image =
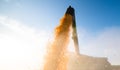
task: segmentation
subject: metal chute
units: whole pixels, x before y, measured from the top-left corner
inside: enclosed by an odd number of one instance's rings
[[[75,17],[75,12],[74,7],[73,9],[70,5],[67,9],[66,13],[64,14],[69,14],[73,17],[72,24],[72,30],[73,28],[72,37],[74,42],[75,50],[76,53],[79,54],[79,46],[77,34],[76,24]]]

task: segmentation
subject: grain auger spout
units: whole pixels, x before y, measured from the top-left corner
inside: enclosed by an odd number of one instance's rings
[[[67,9],[66,13],[64,14],[69,14],[73,17],[72,22],[72,28],[73,32],[72,33],[72,37],[74,42],[75,50],[75,51],[78,55],[80,51],[79,50],[79,46],[77,34],[76,24],[75,17],[75,12],[74,7],[73,9],[70,5]]]

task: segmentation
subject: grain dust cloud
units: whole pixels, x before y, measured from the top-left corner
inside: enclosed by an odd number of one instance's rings
[[[55,29],[55,34],[54,39],[52,43],[52,44],[49,45],[47,49],[47,54],[45,58],[45,62],[43,68],[43,70],[67,70],[67,68],[68,58],[66,54],[67,54],[67,50],[70,36],[71,26],[72,28],[73,17],[70,13],[66,13],[60,21],[59,27],[58,25]]]

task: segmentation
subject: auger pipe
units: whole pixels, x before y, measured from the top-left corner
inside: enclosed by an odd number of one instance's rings
[[[73,17],[72,24],[72,30],[73,28],[72,34],[72,38],[74,42],[75,50],[75,51],[78,55],[80,51],[79,50],[79,46],[77,33],[76,25],[75,16],[75,12],[74,7],[73,9],[70,5],[67,9],[66,13],[64,14],[69,14]]]

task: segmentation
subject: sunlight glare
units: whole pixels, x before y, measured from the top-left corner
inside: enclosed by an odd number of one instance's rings
[[[0,23],[1,24],[8,28],[10,30],[4,31],[5,30],[0,30],[0,70],[41,70],[41,67],[43,63],[43,59],[45,52],[45,48],[47,47],[45,47],[48,41],[48,37],[49,37],[45,31],[36,32],[34,29],[21,24],[16,22],[11,24],[11,22],[15,22],[14,21],[10,19],[8,21],[8,17],[5,21],[7,22],[1,22]],[[0,20],[1,21],[1,18]]]

